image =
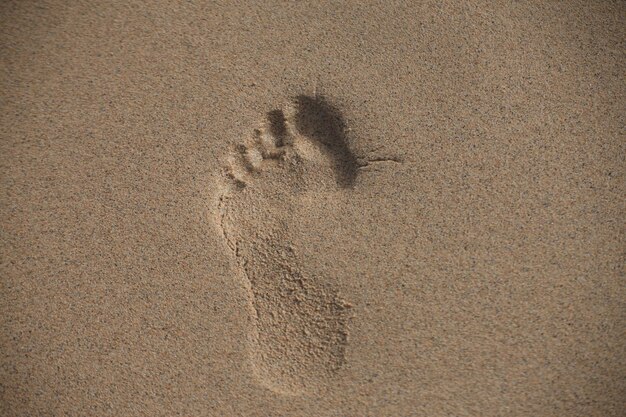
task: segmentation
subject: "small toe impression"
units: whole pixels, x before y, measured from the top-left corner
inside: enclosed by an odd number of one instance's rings
[[[276,141],[275,146],[279,147],[285,145],[289,142],[288,139],[288,133],[285,116],[282,110],[274,110],[267,113],[268,126],[268,130],[271,135]]]

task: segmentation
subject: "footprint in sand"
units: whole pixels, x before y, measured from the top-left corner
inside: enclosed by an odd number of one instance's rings
[[[339,297],[333,286],[333,277],[305,272],[294,238],[299,222],[295,213],[305,196],[341,191],[350,192],[360,168],[369,163],[360,163],[347,146],[343,119],[337,110],[320,97],[300,96],[281,110],[275,110],[267,114],[265,122],[234,152],[227,171],[230,187],[220,200],[221,226],[228,244],[249,284],[255,329],[251,337],[251,353],[254,372],[262,384],[276,392],[295,394],[314,390],[333,377],[344,362],[349,304]]]

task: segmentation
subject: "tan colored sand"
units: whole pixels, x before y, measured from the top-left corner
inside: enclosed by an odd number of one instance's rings
[[[626,141],[624,137],[626,9],[623,2],[438,2],[155,2],[20,2],[0,4],[1,259],[0,270],[0,416],[623,416],[626,409],[624,167]]]

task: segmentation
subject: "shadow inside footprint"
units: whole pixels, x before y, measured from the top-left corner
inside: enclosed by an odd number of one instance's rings
[[[312,141],[321,144],[330,154],[335,162],[334,166],[338,185],[343,188],[353,188],[358,172],[359,163],[356,157],[349,147],[346,135],[346,126],[340,111],[330,104],[322,97],[313,97],[301,95],[296,98],[295,126],[298,132]]]

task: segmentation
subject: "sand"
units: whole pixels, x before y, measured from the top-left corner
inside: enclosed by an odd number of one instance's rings
[[[0,140],[0,416],[625,416],[626,404],[625,212],[624,137],[626,8],[623,2],[476,1],[412,2],[132,2],[8,1],[0,4],[1,85]]]

